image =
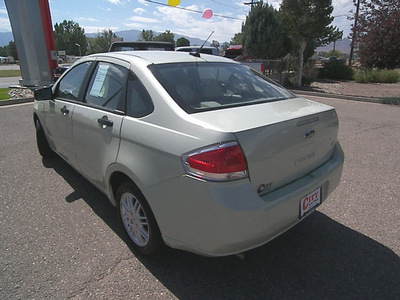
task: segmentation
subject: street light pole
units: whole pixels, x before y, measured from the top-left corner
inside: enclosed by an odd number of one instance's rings
[[[75,45],[79,47],[79,55],[81,58],[81,48],[80,44],[76,43]]]

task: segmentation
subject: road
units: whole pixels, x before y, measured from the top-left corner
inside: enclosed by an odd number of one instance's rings
[[[0,88],[7,88],[12,85],[19,85],[19,80],[23,79],[20,77],[1,77],[0,80]],[[20,66],[17,64],[0,64],[0,70],[20,70]]]
[[[60,159],[42,161],[36,149],[31,113],[32,104],[0,108],[0,197],[1,201],[0,222],[0,299],[228,299],[400,299],[400,149],[400,107],[324,98],[318,101],[335,106],[339,114],[340,126],[339,138],[346,155],[343,177],[340,186],[318,210],[300,224],[266,245],[248,252],[245,261],[236,256],[220,258],[208,258],[170,249],[160,258],[149,259],[134,253],[128,246],[115,221],[115,211],[104,196]]]
[[[0,78],[0,88],[7,88],[13,85],[17,85],[21,84],[18,82],[23,78],[19,77],[4,77]]]

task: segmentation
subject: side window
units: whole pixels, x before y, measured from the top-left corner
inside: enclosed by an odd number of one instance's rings
[[[90,62],[86,62],[76,66],[67,73],[60,82],[57,89],[55,97],[64,99],[73,100],[78,100],[78,97],[80,89],[90,65]]]
[[[127,115],[138,118],[138,117],[142,117],[151,113],[154,109],[152,101],[150,96],[145,88],[136,75],[131,72],[129,76],[128,84],[127,99],[127,106],[126,111]]]
[[[120,108],[122,106],[120,104],[122,99],[124,83],[126,77],[127,69],[121,66],[109,63],[103,62],[99,62],[94,72],[90,81],[88,89],[86,94],[85,101],[89,104],[96,105],[94,106],[104,107],[112,110]]]

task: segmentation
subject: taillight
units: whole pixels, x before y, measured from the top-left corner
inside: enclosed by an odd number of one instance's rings
[[[183,163],[188,174],[207,180],[218,181],[226,181],[235,180],[248,177],[247,164],[242,150],[237,142],[228,142],[230,143],[219,144],[197,150],[194,151],[183,156]]]

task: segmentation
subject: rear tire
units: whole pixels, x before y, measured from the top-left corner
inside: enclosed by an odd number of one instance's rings
[[[37,147],[40,155],[44,158],[51,158],[55,156],[55,152],[51,149],[49,145],[43,129],[41,124],[39,120],[35,120],[36,134]]]
[[[133,183],[129,182],[125,182],[119,186],[116,195],[118,219],[125,230],[134,248],[139,252],[145,255],[153,255],[160,252],[164,245],[158,225],[150,208],[143,195]]]

